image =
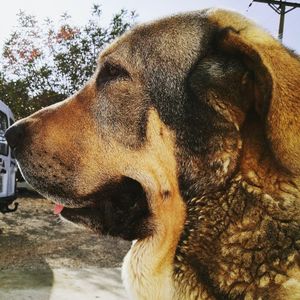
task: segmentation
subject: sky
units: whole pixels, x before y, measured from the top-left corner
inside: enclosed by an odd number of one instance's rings
[[[37,16],[39,20],[43,20],[48,17],[57,22],[61,15],[66,12],[72,16],[73,23],[79,25],[85,24],[90,14],[93,3],[100,4],[103,12],[102,19],[103,25],[107,24],[111,18],[113,14],[123,8],[130,10],[134,10],[139,14],[137,21],[138,23],[151,20],[164,16],[180,12],[195,10],[210,7],[221,7],[235,10],[254,20],[272,34],[277,37],[279,17],[268,5],[255,2],[249,9],[248,7],[252,0],[155,0],[104,0],[100,1],[94,0],[53,0],[49,1],[41,0],[11,0],[2,2],[0,13],[0,48],[2,48],[5,41],[9,36],[16,24],[17,18],[16,14],[21,10],[33,15]],[[299,7],[286,15],[285,29],[283,42],[284,44],[300,53],[300,9]],[[294,2],[300,2],[299,0],[294,0]]]

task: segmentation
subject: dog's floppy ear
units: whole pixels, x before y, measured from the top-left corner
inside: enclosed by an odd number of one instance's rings
[[[273,153],[278,161],[288,170],[295,174],[300,174],[300,61],[298,57],[283,47],[281,43],[251,22],[237,13],[215,10],[211,15],[213,22],[217,24],[221,31],[218,44],[225,51],[241,56],[247,67],[251,69],[254,75],[255,85],[255,105],[257,110],[264,120],[266,135]]]

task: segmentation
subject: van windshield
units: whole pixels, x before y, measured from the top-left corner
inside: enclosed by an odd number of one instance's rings
[[[7,156],[8,154],[8,149],[5,137],[4,136],[5,132],[8,127],[8,119],[6,115],[2,112],[0,110],[0,154],[3,155]]]

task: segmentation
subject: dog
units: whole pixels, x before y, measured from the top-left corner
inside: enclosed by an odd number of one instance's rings
[[[207,9],[190,13],[180,14],[137,26],[120,37],[101,53],[95,74],[80,91],[66,100],[41,110],[13,125],[6,133],[6,137],[16,156],[25,178],[39,192],[56,203],[56,209],[63,218],[91,229],[96,233],[117,236],[134,242],[124,260],[122,275],[130,299],[273,299],[300,299],[300,103],[300,58],[251,21],[237,13],[220,9]]]

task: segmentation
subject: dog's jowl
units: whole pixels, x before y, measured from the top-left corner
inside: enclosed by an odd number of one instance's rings
[[[123,279],[131,299],[270,299],[274,300],[300,299],[300,136],[300,62],[299,57],[250,21],[235,13],[222,10],[206,10],[181,14],[136,27],[117,40],[100,55],[96,72],[83,89],[69,99],[44,109],[16,123],[5,135],[13,148],[24,176],[36,190],[58,204],[63,218],[83,225],[100,234],[108,234],[134,241],[131,249],[124,260]]]

